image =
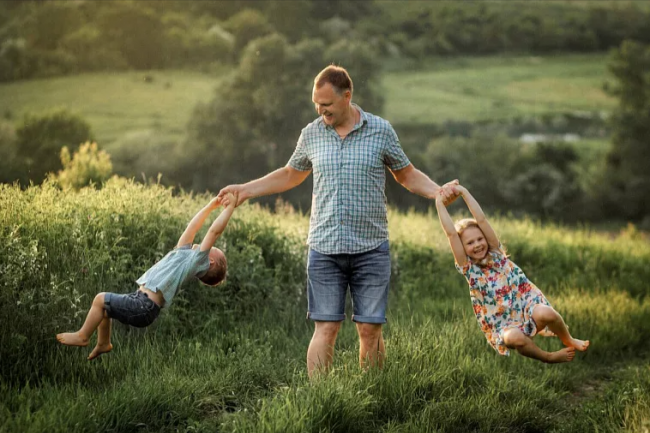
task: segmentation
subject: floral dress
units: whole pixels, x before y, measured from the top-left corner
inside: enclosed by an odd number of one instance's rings
[[[490,345],[502,355],[509,355],[509,351],[503,340],[503,331],[508,328],[516,327],[521,330],[524,335],[532,337],[538,332],[532,316],[534,307],[539,304],[551,306],[542,292],[528,279],[520,268],[500,251],[501,245],[499,250],[490,250],[488,264],[484,266],[480,266],[474,263],[467,256],[467,263],[462,267],[455,263],[456,269],[466,278],[470,287],[470,294],[475,315],[479,325]]]

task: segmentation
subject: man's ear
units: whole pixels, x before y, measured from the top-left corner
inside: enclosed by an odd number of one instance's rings
[[[209,259],[209,262],[210,266],[214,265],[215,261],[211,256]]]

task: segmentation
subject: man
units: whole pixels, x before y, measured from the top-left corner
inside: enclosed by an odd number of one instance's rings
[[[348,287],[352,296],[354,313],[352,319],[356,324],[360,342],[359,360],[362,368],[382,365],[385,352],[382,330],[385,319],[390,272],[384,166],[388,167],[397,181],[411,192],[433,199],[440,187],[411,164],[401,147],[396,133],[387,121],[364,111],[352,102],[353,84],[345,68],[330,65],[318,74],[314,81],[312,99],[319,117],[303,129],[294,152],[287,165],[261,178],[244,184],[227,186],[220,191],[219,198],[229,192],[238,194],[240,203],[250,198],[287,191],[302,183],[313,170],[314,176],[313,195],[308,243],[310,247],[308,259],[308,317],[315,322],[315,329],[307,354],[308,373],[310,378],[317,369],[327,371],[332,363],[336,338],[345,315],[345,299]],[[443,188],[446,202],[452,201],[456,195],[454,188]]]

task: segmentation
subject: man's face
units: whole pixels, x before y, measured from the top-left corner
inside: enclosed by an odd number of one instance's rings
[[[326,83],[322,87],[318,89],[314,86],[312,100],[318,113],[322,117],[325,124],[334,127],[340,125],[346,118],[349,112],[349,108],[351,97],[351,93],[348,89],[341,95],[337,94],[334,88],[330,83]]]

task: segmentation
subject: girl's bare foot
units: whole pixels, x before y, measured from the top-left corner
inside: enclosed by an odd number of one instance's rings
[[[79,346],[84,347],[88,345],[89,343],[88,339],[82,337],[76,332],[72,333],[61,333],[56,336],[57,340],[61,343],[65,345],[72,346]]]
[[[111,351],[113,347],[110,343],[106,345],[96,345],[95,347],[87,359],[92,360],[96,358],[102,354],[107,353]]]
[[[590,344],[589,340],[581,340],[573,338],[572,337],[572,342],[569,347],[572,347],[579,351],[586,351],[588,348]]]
[[[549,353],[548,359],[545,361],[548,363],[557,363],[568,362],[572,361],[575,355],[575,349],[572,347],[567,347],[558,351]]]
[[[554,337],[557,335],[551,331],[550,331],[548,327],[547,327],[542,330],[538,332],[538,336],[539,335],[546,337]]]

